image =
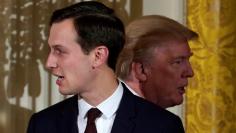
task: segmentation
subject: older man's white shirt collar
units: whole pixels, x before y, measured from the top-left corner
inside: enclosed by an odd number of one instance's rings
[[[133,90],[130,86],[125,83],[126,82],[121,79],[119,79],[121,83],[122,81],[123,85],[124,83],[125,85],[128,89],[130,92],[131,90],[131,93],[135,95],[140,97],[140,95]]]

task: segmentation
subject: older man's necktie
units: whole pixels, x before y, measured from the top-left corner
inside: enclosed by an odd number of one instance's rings
[[[99,109],[95,108],[91,108],[87,113],[87,125],[84,133],[97,133],[97,131],[95,123],[96,118],[100,117],[101,115],[101,111]]]

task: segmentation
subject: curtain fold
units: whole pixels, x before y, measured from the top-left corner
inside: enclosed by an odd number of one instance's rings
[[[47,42],[49,18],[51,14],[51,12],[57,8],[63,7],[74,2],[71,0],[59,0],[55,1],[43,0],[1,0],[0,11],[0,52],[0,107],[0,133],[25,133],[29,119],[32,113],[40,110],[52,104],[53,95],[57,95],[52,92],[50,81],[53,79],[46,71],[44,68],[44,64],[48,50]],[[56,100],[57,101],[63,99],[63,97]]]
[[[236,11],[236,0],[187,0],[187,25],[200,35],[199,39],[190,43],[192,49],[194,54],[191,61],[195,75],[191,81],[187,92],[186,109],[186,129],[187,133],[236,133],[236,59],[236,19],[235,15]]]

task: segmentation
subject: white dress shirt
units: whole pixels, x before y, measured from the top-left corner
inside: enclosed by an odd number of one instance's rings
[[[117,88],[113,94],[104,101],[101,103],[96,107],[94,107],[88,104],[85,100],[81,99],[79,99],[78,103],[79,113],[77,121],[79,132],[80,133],[84,133],[86,127],[87,121],[87,117],[86,115],[88,110],[92,108],[98,108],[102,113],[101,117],[97,118],[95,121],[96,126],[97,130],[97,133],[110,133],[112,128],[113,123],[116,115],[116,112],[120,103],[123,93],[123,88],[121,83],[119,81],[119,84]]]
[[[119,79],[121,83],[122,81],[123,85],[124,83],[125,85],[128,89],[130,92],[131,90],[131,93],[135,95],[140,97],[140,95],[133,90],[130,86],[125,83],[126,82],[121,79]]]

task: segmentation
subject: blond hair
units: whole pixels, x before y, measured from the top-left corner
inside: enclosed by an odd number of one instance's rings
[[[116,69],[116,73],[120,78],[124,80],[127,79],[130,73],[131,69],[131,65],[133,61],[136,62],[146,62],[151,59],[152,55],[152,50],[156,47],[160,46],[165,43],[169,41],[187,41],[192,39],[198,37],[197,33],[189,29],[176,21],[166,17],[158,15],[147,15],[149,16],[144,16],[137,19],[131,22],[126,28],[126,42],[124,48],[120,54],[117,62]]]

